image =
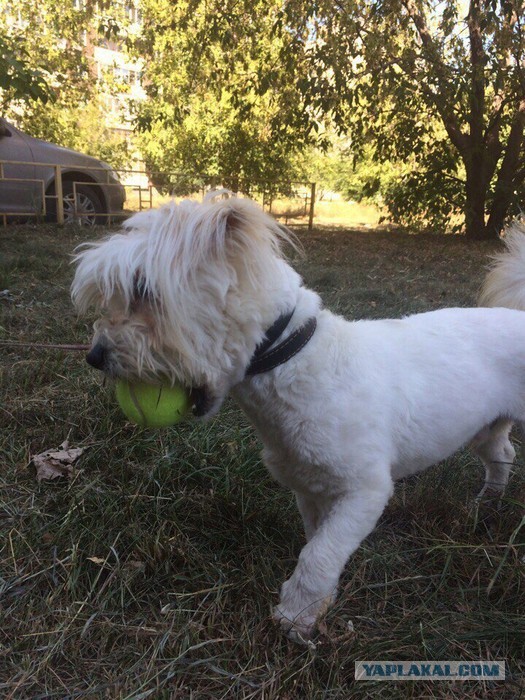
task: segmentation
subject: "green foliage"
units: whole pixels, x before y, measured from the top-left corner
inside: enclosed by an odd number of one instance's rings
[[[183,86],[197,86],[212,75],[218,90],[227,85],[236,101],[245,106],[254,96],[271,95],[281,106],[277,119],[307,144],[323,119],[332,119],[340,133],[350,137],[354,159],[366,157],[371,147],[375,162],[412,163],[418,170],[399,183],[399,192],[405,187],[418,193],[425,189],[424,198],[394,196],[393,214],[434,227],[449,226],[463,209],[467,233],[472,236],[495,235],[502,224],[493,207],[509,211],[509,192],[517,191],[525,177],[525,84],[523,72],[525,41],[521,28],[525,12],[521,0],[471,2],[465,18],[462,4],[456,0],[437,3],[430,0],[346,0],[335,4],[330,0],[287,0],[280,4],[199,2],[195,0],[183,23],[175,16],[175,25],[185,36],[186,60],[191,61],[193,82],[182,79]],[[215,70],[206,73],[204,56]],[[203,21],[195,32],[196,17]],[[377,177],[368,185],[377,188]],[[465,180],[461,195],[461,172]],[[208,36],[201,27],[211,27]]]
[[[52,100],[20,101],[25,97],[11,89],[4,93],[4,113],[30,135],[68,147],[102,159],[118,169],[129,166],[132,148],[127,141],[108,128],[103,93],[106,86],[95,78],[90,58],[84,50],[83,37],[89,32],[93,39],[96,35],[114,38],[122,20],[122,7],[98,7],[92,2],[76,3],[72,0],[65,0],[59,4],[51,0],[43,0],[36,6],[28,0],[19,0],[16,7],[16,15],[7,10],[0,18],[0,36],[5,36],[6,43],[27,66],[41,66],[46,75]],[[44,74],[32,68],[36,76]],[[117,86],[111,86],[116,92]]]
[[[21,128],[35,137],[50,141],[100,159],[117,169],[129,168],[133,153],[133,146],[123,137],[108,127],[105,118],[105,107],[102,98],[93,97],[88,103],[69,107],[65,110],[59,102],[52,105],[33,105],[17,118],[17,122]]]
[[[144,32],[134,48],[138,55],[147,57],[144,82],[149,100],[136,106],[138,126],[141,131],[140,144],[148,167],[152,172],[154,181],[179,192],[189,191],[202,181],[203,174],[235,189],[250,190],[250,183],[289,180],[298,176],[296,156],[308,140],[308,133],[292,118],[301,95],[290,79],[289,70],[294,64],[282,65],[280,60],[283,43],[290,44],[291,38],[274,31],[280,5],[266,0],[248,4],[231,2],[180,2],[175,6],[167,0],[144,0]],[[185,180],[173,174],[184,172]]]
[[[345,138],[339,139],[331,135],[326,137],[330,144],[327,149],[310,148],[300,160],[300,166],[310,180],[315,181],[318,185],[318,196],[323,197],[323,190],[338,192],[346,199],[361,202],[369,202],[380,205],[384,204],[384,197],[390,187],[404,175],[411,171],[412,165],[387,161],[380,162],[375,158],[372,146],[365,147],[361,154],[357,153],[351,142]]]
[[[44,71],[56,101],[65,105],[86,101],[93,88],[88,61],[82,50],[82,32],[86,27],[93,12],[89,3],[82,9],[77,9],[73,0],[67,0],[57,3],[52,0],[43,0],[37,4],[29,0],[17,0],[16,5],[0,0],[4,7],[0,15],[0,33],[18,60],[33,70]],[[20,96],[12,92],[7,94],[10,106],[16,108]]]
[[[457,180],[447,178],[445,174],[439,171],[427,172],[415,170],[391,182],[384,192],[384,201],[393,221],[416,230],[430,230],[438,232],[452,231],[459,232],[463,226],[458,221],[460,210],[455,203],[462,194],[462,189]]]
[[[0,31],[0,105],[3,111],[9,103],[13,101],[25,102],[32,100],[40,100],[45,103],[54,97],[51,91],[45,71],[34,67],[27,52],[18,46],[13,38]]]
[[[424,147],[419,154],[409,157],[405,166],[398,176],[389,181],[383,191],[383,200],[393,221],[414,229],[461,233],[464,223],[461,214],[465,206],[465,174],[462,168],[457,154],[441,130],[435,125],[435,139]]]
[[[310,37],[304,47],[309,68],[300,85],[309,113],[331,114],[340,131],[350,136],[357,154],[373,143],[375,159],[403,162],[415,156],[417,171],[399,183],[392,214],[420,220],[433,227],[448,225],[463,206],[467,231],[472,237],[497,234],[503,221],[496,221],[493,208],[495,200],[507,212],[511,203],[504,198],[519,188],[525,176],[525,88],[524,75],[525,41],[521,28],[525,13],[522,1],[471,3],[467,18],[459,15],[460,2],[450,0],[437,5],[429,0],[351,0],[335,5],[327,0],[288,0],[284,7],[287,26],[310,26]],[[466,179],[462,195],[457,179],[462,170]],[[483,216],[491,213],[487,227]],[[415,194],[404,198],[398,193]]]
[[[436,229],[456,229],[462,216],[468,236],[496,236],[506,217],[519,209],[525,178],[525,39],[521,30],[525,13],[522,0],[472,0],[467,11],[459,0],[344,0],[339,3],[323,0],[141,0],[143,23],[141,35],[126,38],[128,51],[146,60],[144,83],[149,99],[134,106],[141,150],[152,178],[161,188],[186,193],[209,181],[247,191],[251,182],[313,178],[351,198],[384,199],[396,221]],[[123,41],[127,20],[120,4],[43,0],[36,8],[30,0],[17,2],[18,24],[9,23],[9,5],[0,19],[0,61],[6,70],[33,71],[4,94],[15,111],[19,98],[38,92],[42,76],[50,76],[56,106],[47,114],[35,101],[25,107],[22,119],[32,132],[92,152],[115,164],[125,163],[125,146],[116,145],[97,124],[102,86],[94,78],[81,43],[82,31]],[[346,143],[332,154],[331,131],[334,127]],[[83,122],[90,128],[79,135],[72,134]],[[108,89],[122,90],[115,82]],[[13,46],[18,52],[13,64]]]
[[[247,192],[257,184],[289,180],[298,175],[294,166],[294,151],[273,138],[267,128],[267,122],[263,110],[253,112],[251,119],[242,119],[224,98],[220,101],[196,97],[191,100],[191,113],[180,121],[152,120],[148,128],[139,135],[138,141],[141,152],[155,184],[176,194],[187,194],[210,182],[224,185],[232,189]],[[149,102],[142,107],[141,114],[156,112],[160,104]]]

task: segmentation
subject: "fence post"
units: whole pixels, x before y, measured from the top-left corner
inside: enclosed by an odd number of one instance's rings
[[[63,193],[63,189],[61,167],[60,165],[54,165],[55,173],[55,194],[57,199],[56,204],[57,225],[64,225],[64,214]]]
[[[1,181],[4,177],[4,172],[3,167],[4,165],[1,161],[0,163],[0,179]],[[4,214],[2,214],[2,219],[4,228],[5,227],[7,227],[7,216]]]
[[[311,182],[310,205],[309,218],[308,231],[312,231],[313,227],[315,208],[316,186],[316,182]]]

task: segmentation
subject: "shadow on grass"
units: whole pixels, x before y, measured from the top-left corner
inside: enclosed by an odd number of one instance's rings
[[[337,698],[518,698],[522,692],[525,648],[522,521],[525,490],[523,469],[517,468],[501,511],[474,513],[471,502],[482,482],[482,468],[465,452],[419,476],[401,482],[379,525],[346,567],[337,604],[322,623],[315,650],[294,647],[273,628],[269,617],[282,582],[290,573],[304,538],[292,498],[270,480],[259,460],[259,446],[250,426],[231,403],[209,424],[190,424],[155,433],[128,426],[117,411],[110,386],[105,387],[76,354],[1,348],[0,516],[1,524],[0,695],[7,698],[243,698],[331,700]],[[492,246],[449,237],[327,230],[299,234],[308,256],[296,261],[307,283],[321,292],[327,306],[352,318],[395,316],[450,305],[472,305]],[[4,231],[0,234],[2,286],[0,339],[86,343],[91,329],[86,321],[77,319],[69,303],[70,255],[85,233],[30,225]],[[354,683],[355,659],[506,659],[508,683]],[[71,482],[36,483],[29,456],[65,440],[88,448]]]

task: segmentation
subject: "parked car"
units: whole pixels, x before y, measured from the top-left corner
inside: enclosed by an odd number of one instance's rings
[[[15,217],[42,213],[44,196],[46,219],[56,221],[57,205],[55,194],[55,165],[61,165],[64,214],[64,224],[76,223],[86,226],[106,223],[109,214],[117,215],[122,212],[125,199],[125,191],[116,174],[109,165],[90,156],[27,135],[0,116],[0,169],[0,197],[0,224],[2,213]],[[3,161],[16,161],[11,164]]]

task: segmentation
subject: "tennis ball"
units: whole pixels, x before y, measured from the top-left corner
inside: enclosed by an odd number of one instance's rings
[[[120,407],[126,417],[132,422],[144,427],[155,428],[167,427],[175,424],[182,420],[191,407],[190,397],[186,389],[178,385],[173,387],[149,384],[142,382],[128,382],[119,378],[116,384],[116,397]]]

